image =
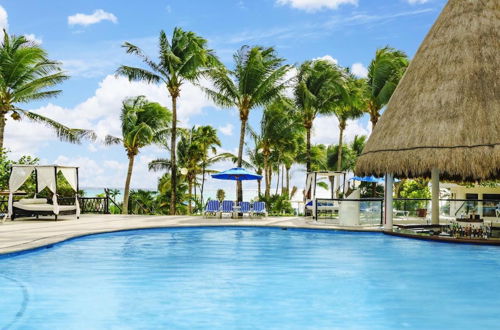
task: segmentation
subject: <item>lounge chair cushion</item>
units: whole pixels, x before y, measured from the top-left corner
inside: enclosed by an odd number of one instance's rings
[[[24,199],[20,199],[17,203],[24,204],[47,204],[47,199],[43,198],[22,198]]]
[[[18,202],[13,202],[13,206],[20,209],[28,211],[47,211],[49,212],[54,210],[54,206],[51,204],[26,204]],[[59,205],[59,211],[69,211],[76,210],[76,205]]]

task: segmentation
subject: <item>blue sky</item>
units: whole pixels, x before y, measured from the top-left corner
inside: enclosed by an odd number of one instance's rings
[[[120,46],[125,40],[141,46],[151,56],[157,55],[156,42],[161,28],[168,34],[177,26],[194,31],[209,40],[209,44],[227,66],[232,66],[232,54],[243,45],[273,46],[291,64],[298,64],[305,60],[324,57],[337,61],[341,65],[353,68],[354,72],[362,76],[377,48],[387,45],[406,51],[412,57],[446,2],[442,0],[247,0],[187,1],[159,0],[140,1],[93,0],[1,0],[0,5],[0,25],[13,34],[24,34],[40,42],[52,59],[61,61],[72,78],[60,86],[65,91],[60,97],[39,103],[22,105],[27,109],[33,109],[73,127],[95,128],[100,134],[118,134],[120,104],[124,97],[142,94],[169,107],[170,101],[164,87],[130,83],[112,75],[120,64],[138,64],[136,59],[124,53]],[[118,187],[124,184],[126,157],[121,147],[104,147],[98,144],[71,145],[59,142],[49,130],[26,122],[16,123],[9,121],[7,126],[6,145],[11,151],[12,159],[24,154],[39,156],[45,164],[56,162],[81,166],[82,185],[89,187]],[[224,150],[234,151],[237,146],[239,125],[235,110],[218,109],[193,85],[185,85],[182,91],[179,110],[182,125],[210,124],[218,128]],[[157,175],[146,172],[146,165],[149,160],[162,156],[166,153],[155,146],[143,150],[139,156],[132,181],[132,187],[155,188]],[[314,143],[336,143],[338,139],[337,121],[332,118],[320,118],[315,124]],[[365,117],[348,125],[347,140],[357,134],[370,134],[369,119]],[[305,178],[303,170],[298,166],[294,171],[294,182],[300,187]],[[251,124],[257,125],[262,111],[258,109],[251,114]],[[221,169],[230,165],[224,163],[217,166]]]

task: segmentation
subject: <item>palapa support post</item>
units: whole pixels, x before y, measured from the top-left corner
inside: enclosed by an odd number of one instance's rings
[[[434,225],[439,225],[439,196],[440,192],[439,183],[439,177],[440,173],[438,168],[432,168],[431,172],[432,192],[432,201],[431,224]]]
[[[387,173],[385,176],[385,183],[384,206],[384,231],[392,231],[393,227],[393,191],[394,175],[391,173]]]

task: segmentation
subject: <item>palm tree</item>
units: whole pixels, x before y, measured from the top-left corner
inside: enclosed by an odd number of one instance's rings
[[[405,71],[409,63],[407,55],[402,51],[387,46],[377,50],[375,57],[371,62],[368,68],[368,86],[367,90],[368,105],[365,112],[369,113],[373,129],[376,125],[380,116],[380,111],[389,101]]]
[[[265,197],[268,198],[270,194],[272,172],[273,164],[278,169],[287,156],[298,149],[297,141],[297,137],[303,133],[302,128],[295,114],[293,106],[288,100],[279,99],[265,107],[260,124],[260,132],[257,133],[250,129],[250,133],[254,138],[256,145],[262,156],[265,184]]]
[[[200,126],[198,127],[193,127],[189,130],[181,129],[181,137],[177,144],[177,157],[179,166],[186,169],[185,175],[188,186],[188,195],[189,199],[188,208],[189,213],[192,213],[193,187],[196,187],[197,176],[202,173],[201,200],[203,200],[203,187],[206,173],[211,171],[206,168],[219,161],[234,157],[234,155],[227,153],[216,154],[216,147],[221,145],[220,140],[218,139],[216,130],[211,126]],[[167,170],[171,169],[171,161],[167,159],[157,159],[149,162],[149,170],[154,171]],[[211,152],[214,156],[209,156]]]
[[[263,156],[259,146],[260,144],[260,136],[255,134],[253,137],[253,148],[247,149],[247,154],[249,161],[249,166],[256,174],[261,175],[263,174],[263,169],[264,165]],[[261,189],[262,179],[257,180],[258,188],[258,197],[260,197],[262,193]]]
[[[146,69],[121,65],[116,74],[127,77],[131,81],[144,81],[157,84],[164,83],[170,95],[172,103],[171,142],[170,141],[171,164],[172,196],[170,200],[170,214],[174,216],[175,212],[177,170],[176,159],[177,115],[177,100],[180,96],[181,88],[185,81],[196,82],[210,68],[221,65],[211,49],[207,49],[207,41],[193,32],[188,31],[184,31],[180,28],[176,27],[173,32],[171,41],[169,41],[164,31],[160,31],[159,44],[160,51],[159,58],[159,62],[155,62],[148,57],[140,48],[130,43],[126,42],[123,46],[129,54],[133,54],[139,57],[146,65],[150,69]]]
[[[27,40],[24,36],[11,36],[4,30],[4,38],[0,45],[0,151],[4,146],[4,133],[8,114],[14,120],[21,120],[25,118],[35,122],[42,123],[53,129],[61,140],[76,143],[83,137],[94,138],[94,134],[89,130],[72,129],[53,120],[34,112],[28,111],[20,108],[18,104],[45,99],[59,95],[63,91],[49,89],[69,78],[61,69],[60,63],[48,59],[46,51],[37,44]]]
[[[338,66],[328,61],[322,60],[316,60],[314,61],[306,61],[300,66],[294,93],[296,106],[306,132],[306,166],[307,172],[311,172],[311,132],[314,121],[318,114],[330,114],[333,110],[335,103],[340,101],[345,97],[343,73]]]
[[[337,118],[339,122],[339,145],[338,150],[337,171],[342,171],[343,138],[343,134],[347,126],[347,121],[361,117],[363,113],[362,109],[364,109],[366,104],[365,92],[366,88],[366,80],[357,78],[351,72],[346,72],[345,92],[346,91],[345,99],[341,100],[334,109],[334,114]]]
[[[159,104],[150,102],[143,96],[125,99],[123,103],[121,115],[122,129],[122,138],[110,136],[106,136],[105,143],[109,145],[114,144],[123,144],[126,151],[129,162],[124,191],[124,198],[122,212],[124,214],[128,214],[128,207],[130,188],[130,184],[135,156],[139,153],[140,149],[144,147],[160,140],[164,135],[167,129],[168,124],[171,119],[171,112]]]
[[[285,80],[285,76],[290,69],[290,65],[283,65],[284,59],[277,57],[275,50],[272,48],[263,48],[258,46],[252,47],[244,46],[234,55],[235,65],[235,70],[229,70],[222,68],[212,71],[210,76],[214,84],[214,89],[205,88],[205,92],[219,106],[228,108],[235,107],[238,109],[241,124],[237,166],[241,167],[243,163],[243,152],[245,141],[245,135],[248,118],[251,110],[260,106],[265,106],[281,96],[282,91],[286,88],[287,84]],[[243,196],[241,181],[237,181],[237,197],[238,201],[242,201]]]
[[[365,146],[367,138],[367,136],[363,135],[360,136],[356,135],[351,143],[350,147],[353,151],[356,157],[356,158],[360,156]]]

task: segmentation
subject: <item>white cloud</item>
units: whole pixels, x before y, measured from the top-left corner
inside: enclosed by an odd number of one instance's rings
[[[352,73],[357,76],[362,78],[366,78],[368,75],[368,69],[361,63],[354,63],[351,68]]]
[[[326,61],[332,63],[336,65],[338,64],[338,60],[334,58],[330,55],[326,55],[322,57],[315,58],[312,60],[321,60]]]
[[[229,123],[226,125],[218,127],[222,134],[229,136],[233,135],[233,131],[234,127],[232,124]]]
[[[5,9],[1,6],[0,7],[0,30],[3,29],[8,29],[8,15]]]
[[[38,37],[34,34],[25,34],[24,37],[28,40],[36,43],[40,45],[41,43],[42,45],[43,40],[39,37]]]
[[[356,5],[358,4],[358,0],[276,0],[277,4],[282,5],[289,5],[294,8],[304,10],[308,12],[312,12],[324,9],[337,9],[341,5],[347,4]]]
[[[101,9],[98,9],[93,12],[95,13],[89,15],[87,14],[78,13],[74,15],[68,17],[68,24],[72,26],[75,25],[81,25],[86,26],[98,23],[105,20],[110,21],[117,24],[118,20],[117,17],[113,14],[105,11]]]
[[[410,4],[424,4],[430,1],[428,0],[408,0],[406,1]]]
[[[109,75],[101,81],[93,96],[72,108],[66,108],[50,103],[33,111],[58,121],[70,127],[87,128],[95,130],[101,137],[107,134],[119,135],[121,131],[119,118],[123,99],[131,96],[144,95],[151,101],[157,102],[170,109],[171,102],[165,87],[136,82],[131,83],[125,78]],[[80,166],[83,172],[89,176],[82,181],[82,186],[91,187],[121,187],[125,178],[127,161],[125,154],[120,146],[112,147],[106,147],[100,144],[89,144],[84,150],[89,151],[86,157],[72,157],[71,164]],[[58,140],[53,131],[40,124],[33,123],[27,120],[14,121],[9,116],[6,128],[5,146],[12,151],[10,155],[14,160],[23,155],[36,155],[43,149],[48,148]],[[204,108],[213,105],[198,88],[187,82],[183,87],[178,103],[178,117],[182,126],[186,126],[189,122],[191,116],[201,113]],[[168,157],[167,152],[155,146],[142,149],[136,161],[133,179],[133,188],[156,187],[158,177],[161,173],[152,175],[147,169],[147,163],[158,157]],[[120,159],[96,160],[103,155],[103,148],[106,152],[119,150]],[[70,160],[61,156],[55,161],[68,164]],[[98,164],[102,165],[101,172],[96,172],[94,167]]]
[[[339,138],[338,119],[334,116],[322,116],[316,118],[313,124],[312,141],[315,144],[338,144]],[[349,120],[345,131],[344,132],[344,142],[349,142],[353,140],[355,135],[369,135],[371,132],[371,127],[368,123],[365,127],[359,120]]]

